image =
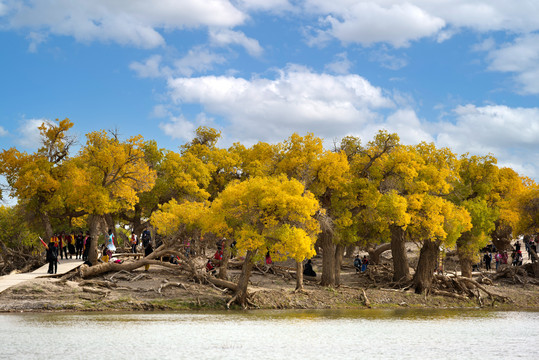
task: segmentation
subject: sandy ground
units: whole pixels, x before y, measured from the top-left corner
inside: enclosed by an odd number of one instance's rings
[[[31,311],[111,311],[156,310],[213,309],[225,309],[231,294],[212,285],[195,283],[186,274],[158,266],[152,266],[147,273],[142,269],[131,272],[110,273],[88,280],[82,280],[73,273],[70,279],[48,278],[39,278],[23,282],[0,293],[0,312]],[[528,309],[539,310],[539,286],[530,284],[516,284],[503,280],[496,281],[493,285],[484,285],[490,292],[510,298],[507,302],[494,301],[485,295],[481,304],[475,300],[460,300],[448,297],[420,295],[410,290],[406,291],[390,288],[383,280],[383,268],[379,269],[374,277],[372,273],[356,273],[351,264],[354,259],[346,259],[341,274],[341,286],[333,288],[319,286],[319,274],[317,279],[305,279],[305,289],[301,292],[295,292],[295,274],[285,269],[290,263],[280,263],[275,265],[281,266],[276,274],[262,272],[255,268],[251,277],[250,291],[254,308],[277,309],[292,309],[363,308],[369,305],[375,308],[407,307],[426,308],[446,308],[485,307],[503,309]],[[235,281],[239,276],[239,270],[229,270],[230,280]],[[315,259],[315,270],[320,273],[321,259]]]

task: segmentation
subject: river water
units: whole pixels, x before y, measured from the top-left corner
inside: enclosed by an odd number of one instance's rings
[[[0,314],[0,359],[267,359],[471,359],[539,359],[539,312],[502,312],[475,310],[403,310],[277,311],[166,313],[128,313],[114,314],[92,313]]]

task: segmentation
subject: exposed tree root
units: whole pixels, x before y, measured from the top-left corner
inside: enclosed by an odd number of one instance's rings
[[[83,287],[88,286],[97,286],[104,287],[110,289],[117,288],[117,284],[114,283],[109,281],[93,280],[84,280],[80,282],[79,281],[79,286]]]
[[[227,309],[230,309],[230,305],[237,299],[238,295],[234,295],[227,303],[226,305]]]
[[[84,287],[82,288],[83,292],[85,292],[100,295],[104,297],[105,297],[111,292],[109,291],[101,290],[89,287]]]
[[[366,293],[365,289],[362,289],[362,294],[360,294],[360,298],[361,300],[361,296],[363,302],[366,307],[371,308],[371,304],[366,294]]]
[[[182,288],[187,291],[189,291],[184,284],[178,282],[178,283],[167,282],[167,283],[161,285],[157,290],[158,294],[162,294],[162,290],[169,287],[178,287]]]
[[[462,300],[476,299],[482,307],[483,303],[483,299],[480,291],[486,294],[492,300],[492,304],[497,301],[502,302],[513,302],[510,298],[493,293],[487,289],[476,280],[464,277],[450,277],[443,275],[435,275],[432,288],[430,289],[430,293],[434,295],[439,295],[446,296]]]
[[[525,264],[527,265],[514,267],[512,266],[508,266],[503,269],[492,276],[492,279],[495,280],[504,278],[506,280],[518,284],[523,284],[531,283],[535,285],[539,285],[539,281],[534,278],[528,276],[534,276],[532,266],[528,266],[531,264]]]

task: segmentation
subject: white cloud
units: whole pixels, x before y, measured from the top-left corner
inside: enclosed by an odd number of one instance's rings
[[[408,61],[402,56],[396,56],[391,54],[387,46],[383,45],[378,49],[370,52],[369,56],[369,60],[378,63],[383,67],[387,68],[391,70],[398,70],[408,65]]]
[[[294,9],[294,6],[287,0],[237,0],[236,3],[238,3],[238,7],[243,9],[257,11],[267,11],[276,12],[289,11]]]
[[[529,32],[539,29],[539,18],[536,16],[539,11],[539,4],[535,1],[494,0],[442,0],[438,1],[424,0],[412,0],[411,2],[433,15],[442,18],[449,24],[455,27],[464,27],[473,29],[480,32],[496,31]]]
[[[178,139],[182,140],[187,141],[193,138],[195,134],[195,130],[200,126],[213,125],[213,119],[209,118],[203,113],[197,115],[196,120],[192,122],[188,120],[182,115],[175,117],[171,116],[168,122],[162,122],[158,125],[164,133],[174,139]]]
[[[186,119],[182,115],[177,117],[171,117],[170,122],[163,122],[159,124],[160,129],[167,135],[174,139],[187,140],[193,137],[195,126],[194,124]]]
[[[473,105],[458,106],[454,111],[456,117],[454,122],[444,122],[437,124],[433,131],[437,132],[437,143],[441,146],[447,146],[457,153],[463,153],[468,152],[479,155],[493,154],[498,159],[501,166],[509,166],[526,175],[539,179],[539,165],[536,161],[539,157],[539,147],[536,142],[539,137],[539,108],[511,108],[506,106],[496,105],[477,107]]]
[[[175,72],[173,73],[185,76],[190,76],[196,73],[203,73],[212,70],[215,64],[222,64],[226,62],[226,59],[222,55],[214,53],[209,50],[202,47],[195,47],[189,51],[187,55],[182,58],[174,61]]]
[[[0,137],[7,136],[9,133],[4,127],[0,126]]]
[[[30,0],[23,3],[15,1],[9,2],[8,5],[14,14],[8,18],[8,26],[15,28],[28,28],[37,31],[59,35],[72,36],[79,41],[85,42],[98,41],[110,41],[125,45],[130,45],[145,48],[151,48],[164,45],[165,41],[158,29],[170,30],[202,26],[221,27],[232,27],[243,23],[247,15],[236,8],[227,0],[209,0],[205,1],[193,0],[172,1],[168,0],[153,0],[151,4],[144,0],[81,0],[77,1],[65,0]]]
[[[30,42],[28,49],[28,51],[33,53],[37,52],[37,49],[38,45],[46,41],[47,39],[47,35],[45,34],[34,32],[30,32],[26,38],[31,41]]]
[[[360,128],[364,124],[375,121],[380,117],[374,110],[393,106],[393,102],[382,94],[381,89],[374,86],[358,75],[335,76],[314,73],[302,67],[290,66],[286,70],[279,71],[277,79],[254,78],[250,80],[240,78],[220,76],[209,76],[194,78],[178,78],[169,80],[170,96],[177,103],[200,103],[206,112],[225,118],[229,125],[229,133],[239,140],[247,142],[260,140],[277,141],[289,136],[293,131],[306,132],[311,131],[329,138]]]
[[[497,49],[490,50],[488,57],[490,61],[489,69],[495,71],[516,73],[515,78],[521,92],[528,94],[539,94],[539,34],[532,34],[516,38],[514,42],[503,45]]]
[[[154,78],[166,76],[170,69],[161,67],[162,56],[158,55],[151,56],[142,63],[138,62],[132,62],[129,66],[130,69],[136,72],[139,77],[146,78]]]
[[[352,62],[348,59],[347,54],[348,53],[344,52],[336,55],[336,59],[335,61],[331,63],[326,65],[325,68],[330,71],[337,74],[347,74],[352,66]]]
[[[356,43],[366,46],[376,43],[386,43],[396,47],[407,47],[411,42],[424,38],[434,37],[438,42],[444,42],[463,29],[470,29],[479,33],[505,31],[514,34],[530,34],[539,30],[539,1],[489,0],[409,0],[405,2],[398,0],[368,0],[364,1],[352,0],[304,0],[303,11],[325,19],[318,27],[305,27],[307,42],[310,45],[324,46],[331,37],[345,43]],[[531,70],[516,74],[516,79],[525,93],[537,93],[539,73]],[[403,67],[403,59],[395,59],[400,61],[384,63],[386,67],[393,68]]]
[[[44,123],[48,123],[48,120],[44,119],[29,119],[24,121],[18,129],[20,137],[15,141],[20,145],[26,148],[33,149],[37,149],[42,143],[39,130],[38,128]]]
[[[257,40],[247,37],[243,32],[239,31],[235,31],[228,29],[212,29],[209,34],[210,36],[210,40],[213,45],[224,46],[234,44],[239,45],[245,48],[248,53],[252,56],[261,56],[263,52],[262,48]]]
[[[331,34],[345,43],[360,43],[366,45],[378,42],[387,42],[396,47],[407,47],[411,41],[434,35],[445,26],[445,21],[439,17],[433,16],[422,9],[410,3],[394,4],[387,6],[383,6],[374,2],[358,2],[337,16],[329,15],[326,19],[331,26]]]
[[[187,54],[183,57],[173,61],[171,66],[165,65],[162,55],[153,55],[142,62],[132,62],[129,66],[139,77],[146,78],[156,78],[161,77],[166,78],[179,75],[186,76],[191,76],[196,73],[204,73],[213,69],[215,64],[222,64],[226,62],[226,57],[199,46],[189,50]]]

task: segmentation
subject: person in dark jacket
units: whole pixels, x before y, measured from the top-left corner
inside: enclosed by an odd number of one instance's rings
[[[147,228],[142,234],[142,241],[144,249],[145,258],[153,252],[153,248],[151,240],[151,236],[150,232]],[[145,267],[145,271],[148,271],[150,267],[150,264],[146,264]]]
[[[90,232],[88,231],[87,230],[83,243],[83,254],[82,259],[86,262],[88,262],[89,256],[89,252],[91,247],[92,239],[90,236]]]
[[[76,259],[82,259],[83,250],[84,244],[84,238],[83,233],[84,232],[80,231],[75,240],[76,254]]]
[[[46,259],[49,263],[48,274],[56,274],[57,272],[58,256],[58,249],[56,246],[53,242],[49,242],[46,255]]]
[[[357,273],[361,271],[361,260],[358,255],[357,254],[354,260],[353,265],[356,270],[356,274]]]
[[[483,258],[484,264],[485,262],[485,267],[486,271],[490,271],[491,270],[491,266],[492,256],[489,252],[486,252]]]
[[[306,264],[305,264],[303,273],[305,276],[309,276],[316,277],[316,272],[313,270],[312,263],[311,259],[309,259]]]

